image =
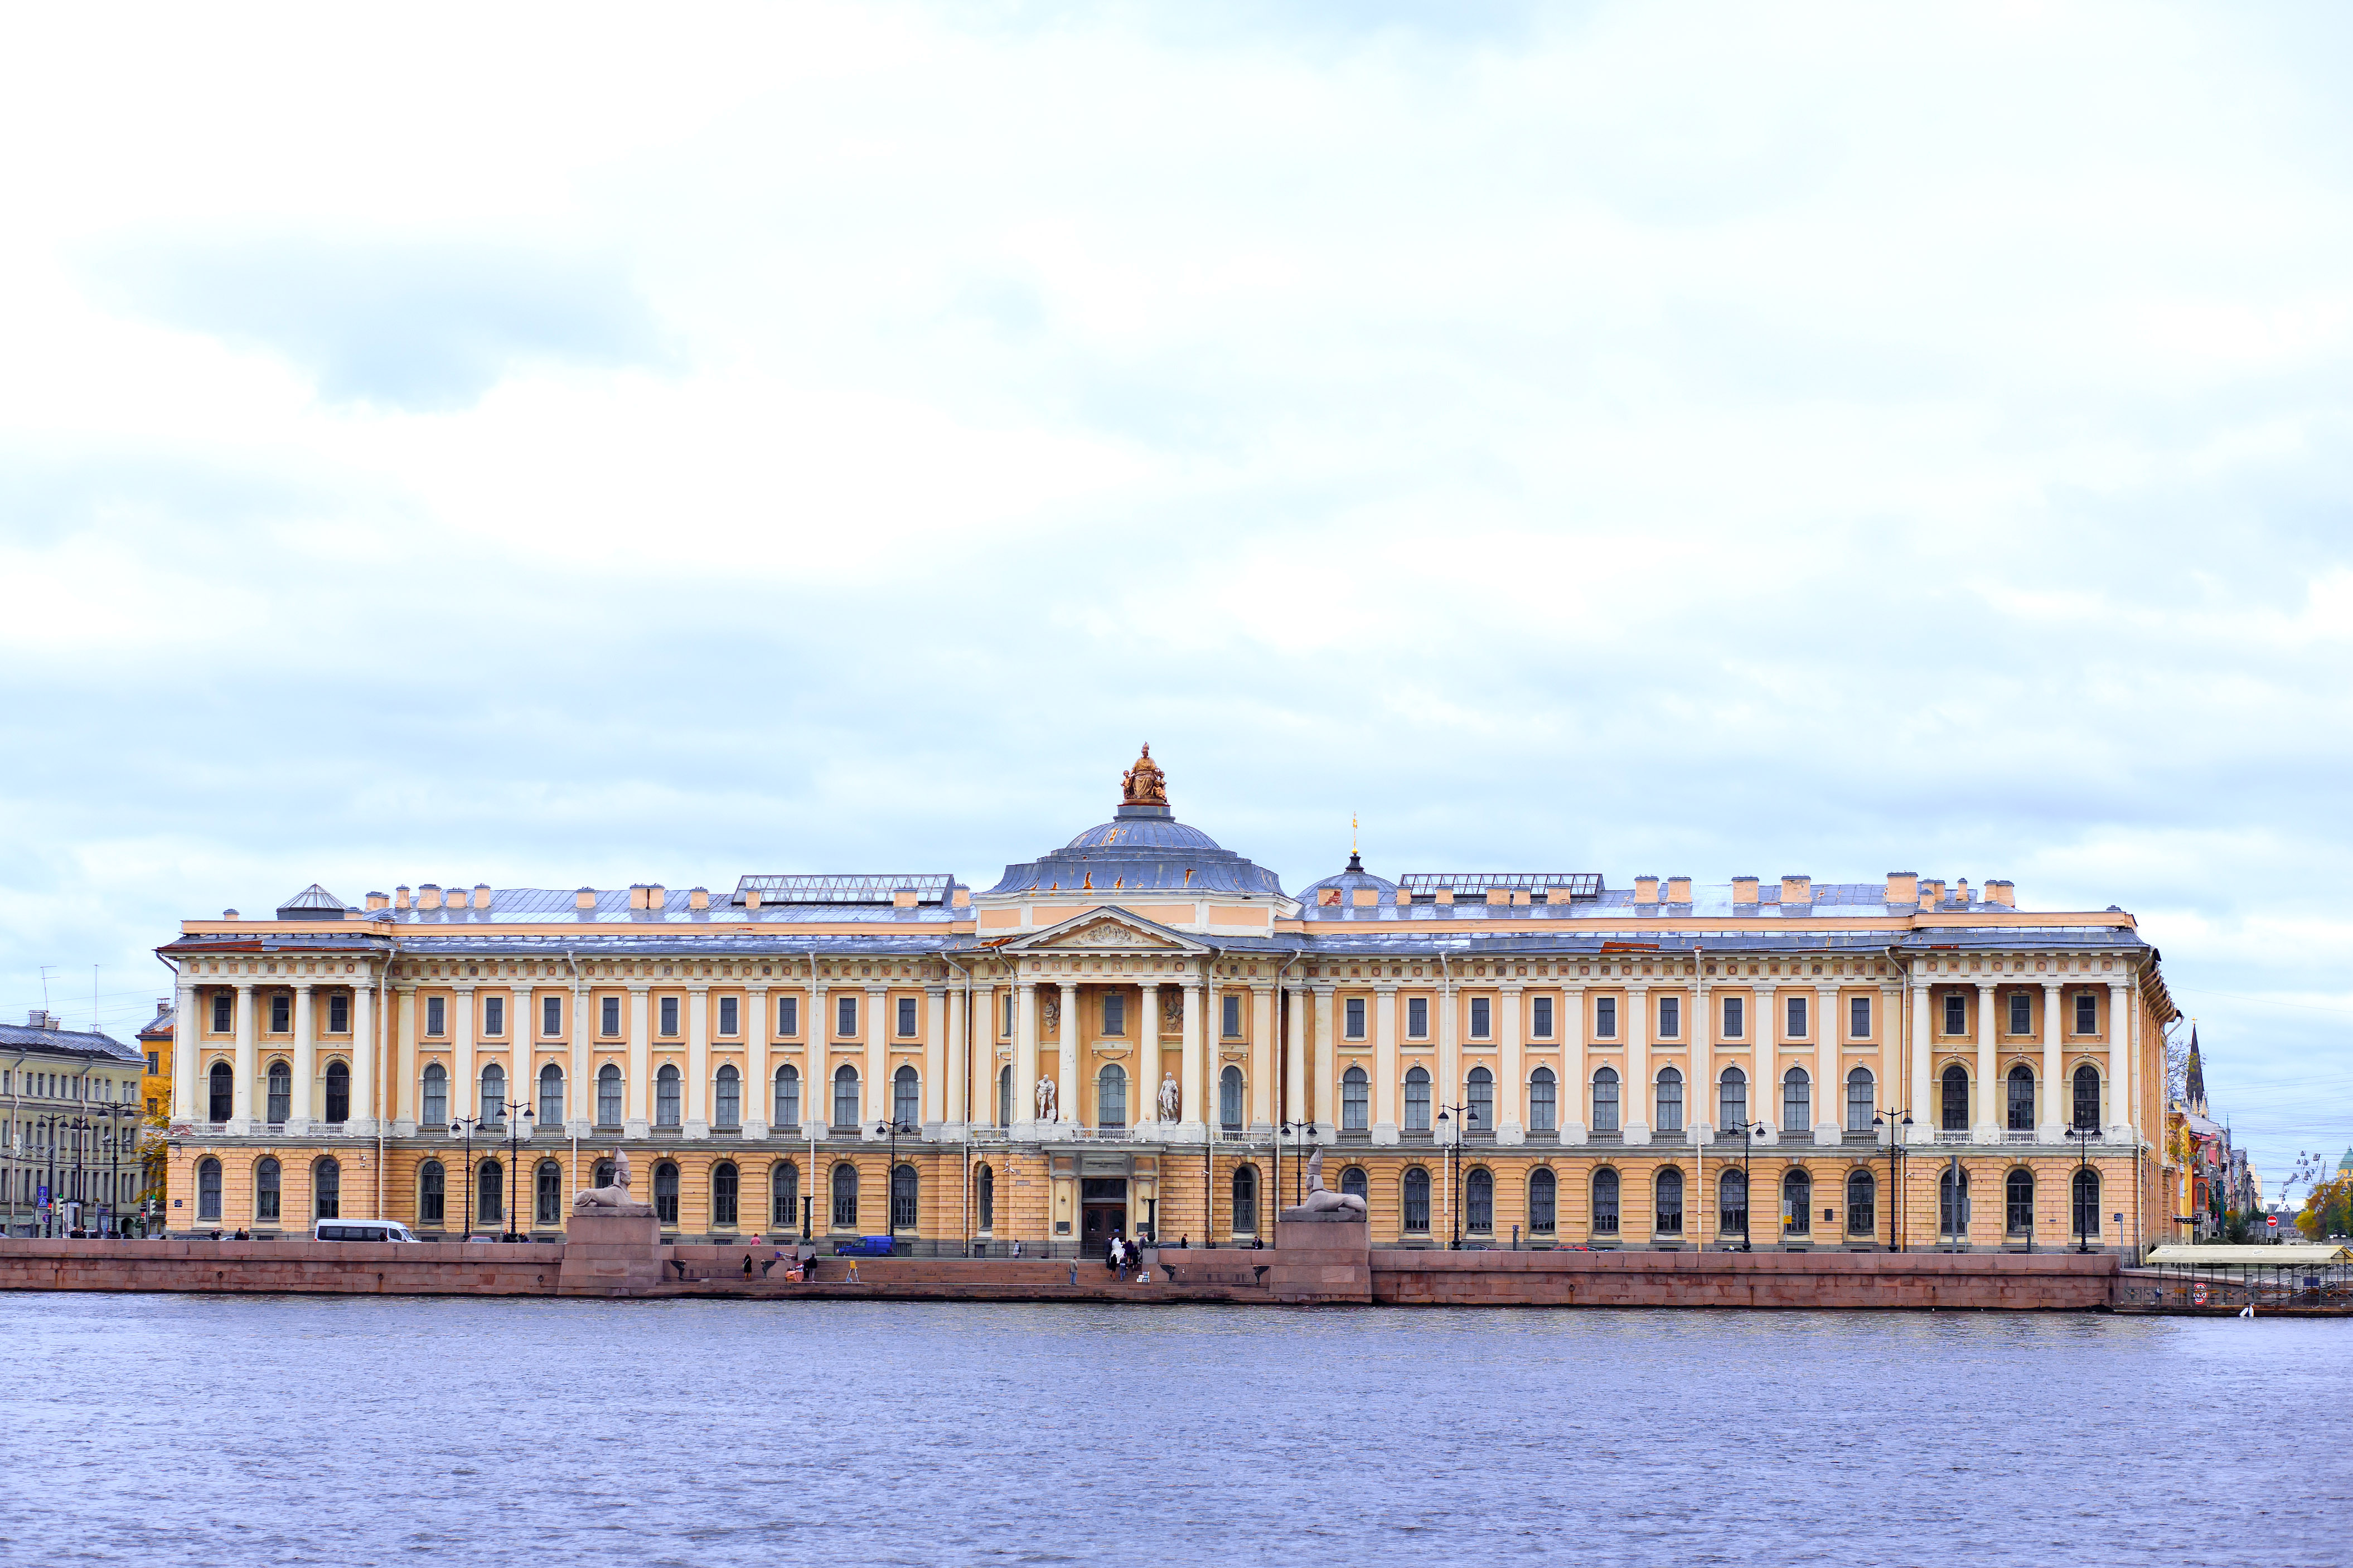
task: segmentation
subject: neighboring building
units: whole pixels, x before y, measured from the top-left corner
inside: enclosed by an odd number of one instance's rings
[[[1366,1195],[1377,1242],[1627,1246],[1933,1246],[2135,1247],[2171,1238],[2163,1174],[2164,1028],[2177,1016],[2152,950],[2125,911],[2021,911],[2006,881],[1971,887],[1903,872],[1866,884],[1643,877],[1614,889],[1594,873],[1343,873],[1287,894],[1274,875],[1175,819],[1148,752],[1130,773],[1117,816],[976,892],[951,875],[741,876],[732,891],[406,886],[353,909],[315,884],[264,919],[191,920],[160,952],[176,965],[172,1228],[298,1230],[318,1214],[390,1215],[441,1233],[507,1227],[511,1193],[530,1230],[558,1233],[599,1157],[623,1146],[668,1233],[730,1237],[810,1223],[817,1236],[882,1233],[951,1250],[975,1239],[1094,1247],[1112,1229],[1224,1245],[1270,1236],[1276,1209],[1295,1200],[1303,1136],[1325,1146],[1327,1184]],[[534,1121],[507,1170],[512,1109]]]
[[[156,1016],[138,1031],[135,1037],[144,1060],[142,1090],[143,1108],[147,1115],[166,1116],[170,1106],[173,1059],[174,1014],[170,998],[158,999]]]
[[[134,1212],[141,1178],[138,1154],[140,1062],[136,1053],[104,1034],[65,1030],[56,1016],[36,1009],[25,1026],[0,1025],[0,1110],[6,1117],[5,1160],[0,1163],[0,1210],[9,1235],[61,1234],[75,1228],[110,1229]],[[46,1212],[38,1205],[44,1188],[55,1201]]]

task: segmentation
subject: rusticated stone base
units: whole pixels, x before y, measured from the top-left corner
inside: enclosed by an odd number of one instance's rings
[[[649,1209],[641,1214],[577,1212],[572,1216],[563,1251],[560,1292],[568,1295],[632,1296],[646,1294],[662,1282],[665,1258],[658,1222]]]

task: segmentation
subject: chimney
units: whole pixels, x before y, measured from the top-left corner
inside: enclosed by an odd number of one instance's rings
[[[1887,873],[1883,901],[1890,906],[1906,906],[1917,903],[1919,897],[1920,879],[1916,873],[1905,871]]]
[[[1455,901],[1453,890],[1450,888],[1441,888],[1435,892],[1435,902],[1440,905],[1451,905]]]
[[[596,902],[596,892],[592,887],[584,886],[575,890],[575,909],[581,910],[593,910]]]
[[[1398,907],[1410,907],[1412,900],[1412,894],[1406,889],[1401,887],[1397,889],[1393,896],[1393,902]]]
[[[165,997],[157,999],[156,1009],[156,1016],[159,1019],[171,1010],[173,1004],[172,998]]]
[[[229,907],[222,911],[222,919],[226,921],[233,921],[240,918],[238,910]]]
[[[756,887],[744,889],[744,902],[747,911],[755,911],[762,906],[762,891]]]
[[[954,907],[963,909],[970,907],[971,894],[968,887],[959,886],[955,889],[952,902]]]
[[[710,906],[710,896],[706,888],[699,886],[690,890],[689,897],[690,909],[696,910],[707,910]]]
[[[417,893],[417,907],[421,910],[431,910],[440,909],[442,901],[442,893],[438,884],[422,884]]]
[[[1780,879],[1780,901],[1785,908],[1793,905],[1810,905],[1812,899],[1810,877],[1785,875]]]
[[[1759,900],[1759,878],[1753,876],[1737,876],[1731,879],[1733,902],[1736,905],[1756,905]]]
[[[1968,883],[1967,879],[1956,879],[1954,896],[1959,903],[1966,904],[1971,901]]]
[[[662,884],[648,884],[645,890],[647,900],[646,908],[652,912],[660,912],[666,910],[667,889]]]
[[[394,897],[394,908],[400,910],[411,909],[411,890],[406,885],[396,887]]]
[[[913,888],[901,888],[893,890],[892,899],[893,908],[911,909],[917,907],[919,896],[918,890]]]
[[[1508,889],[1498,887],[1490,887],[1485,895],[1485,902],[1490,905],[1508,905],[1511,900],[1511,894]]]
[[[1666,902],[1679,904],[1689,904],[1692,900],[1692,879],[1688,877],[1672,877],[1667,879]]]
[[[478,910],[489,910],[491,904],[491,890],[488,883],[478,883],[473,888],[471,900],[472,907]]]
[[[1919,885],[1921,891],[1920,903],[1925,907],[1933,906],[1942,902],[1945,898],[1945,885],[1942,879],[1923,879]]]
[[[1634,881],[1635,889],[1634,901],[1639,906],[1655,906],[1659,900],[1660,879],[1653,875],[1637,876]]]
[[[1988,902],[2008,908],[2015,908],[2014,884],[2008,880],[1990,880],[1984,885],[1984,898]]]
[[[34,1029],[44,1030],[53,1029],[57,1026],[51,1016],[45,1009],[33,1009],[28,1012],[27,1026]]]

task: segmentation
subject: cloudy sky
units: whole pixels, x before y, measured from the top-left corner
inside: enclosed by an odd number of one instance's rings
[[[151,951],[184,916],[265,909],[314,879],[348,899],[402,882],[728,884],[746,870],[997,871],[1105,816],[1138,742],[1152,741],[1182,815],[1300,885],[1343,860],[1353,812],[1375,869],[1598,869],[1606,875],[2011,878],[2027,907],[2135,910],[2210,1051],[2214,1098],[2269,1167],[2353,1141],[2353,860],[2345,838],[2353,647],[2353,131],[2342,86],[2353,26],[2326,7],[1326,4],[445,10],[16,15],[0,52],[0,1004],[58,1009],[127,1032],[167,987]]]

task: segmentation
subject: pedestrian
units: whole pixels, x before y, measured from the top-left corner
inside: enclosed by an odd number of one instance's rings
[[[856,1284],[861,1283],[859,1276],[857,1264],[854,1258],[849,1264],[848,1273],[844,1283]]]

